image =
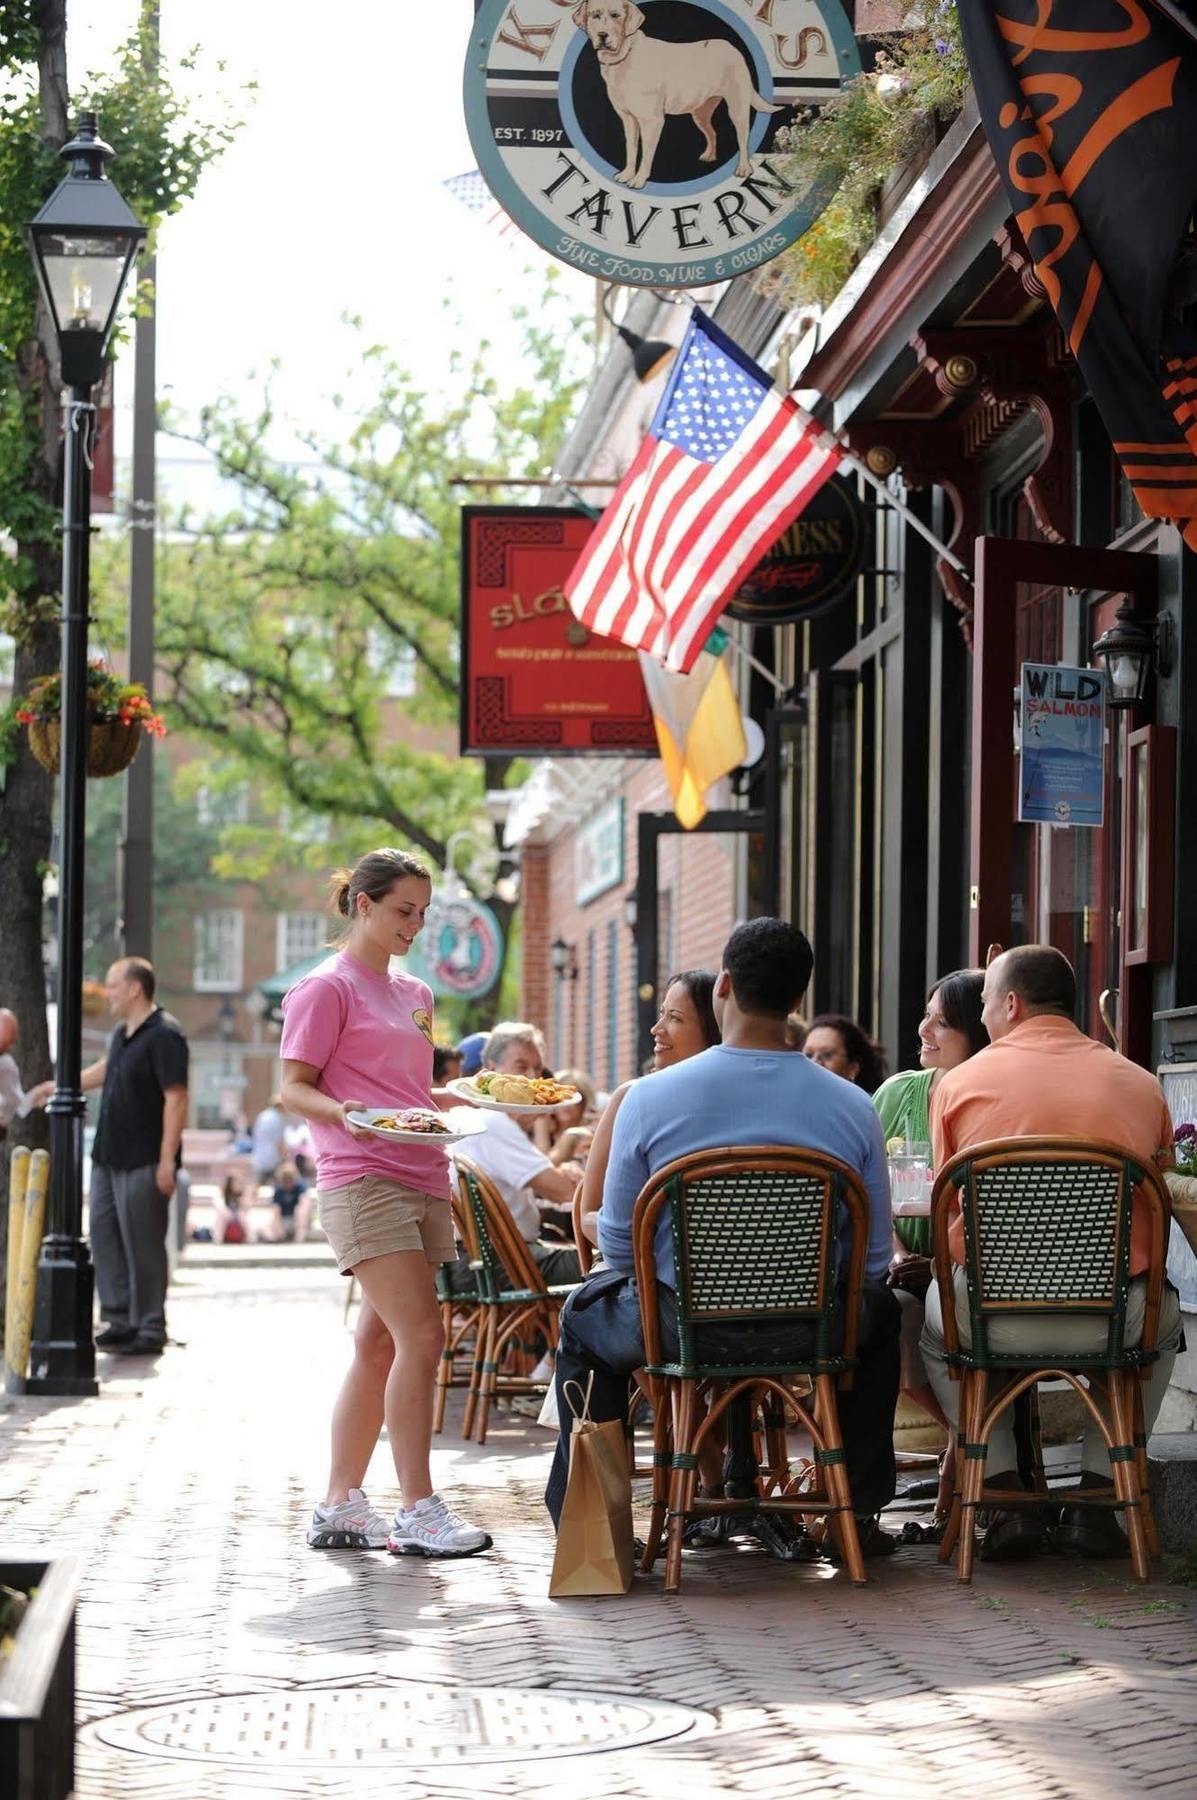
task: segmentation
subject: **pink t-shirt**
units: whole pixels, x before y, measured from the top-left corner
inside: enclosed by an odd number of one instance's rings
[[[356,1100],[371,1107],[431,1107],[433,995],[424,983],[406,974],[379,974],[345,951],[331,956],[289,990],[283,1002],[284,1025],[280,1048],[280,1058],[305,1063],[321,1070],[315,1086],[336,1100]],[[444,1199],[449,1195],[449,1166],[443,1146],[395,1143],[379,1137],[355,1140],[341,1126],[313,1120],[309,1122],[316,1155],[318,1187],[327,1191],[350,1184],[364,1175],[380,1175]]]

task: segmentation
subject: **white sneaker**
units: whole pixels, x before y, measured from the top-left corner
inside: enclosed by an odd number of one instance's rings
[[[492,1538],[480,1529],[471,1526],[448,1506],[439,1494],[434,1493],[406,1511],[397,1509],[386,1546],[392,1554],[447,1558],[469,1556],[492,1547]]]
[[[328,1507],[316,1506],[307,1535],[308,1546],[318,1549],[385,1549],[388,1542],[388,1525],[385,1517],[371,1506],[363,1490],[356,1488],[350,1490],[346,1501]]]

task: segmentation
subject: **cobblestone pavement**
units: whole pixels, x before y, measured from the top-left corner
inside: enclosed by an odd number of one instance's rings
[[[460,1444],[455,1413],[437,1451],[437,1480],[497,1537],[493,1555],[450,1564],[306,1550],[302,1532],[323,1472],[325,1419],[347,1355],[342,1285],[330,1268],[186,1268],[175,1285],[171,1324],[180,1340],[147,1375],[115,1362],[98,1400],[0,1402],[0,1546],[11,1556],[68,1548],[88,1558],[79,1639],[79,1795],[85,1800],[151,1795],[203,1800],[241,1796],[512,1796],[877,1795],[896,1800],[950,1786],[973,1800],[1120,1796],[1156,1790],[1193,1794],[1192,1687],[1197,1659],[1197,1594],[1162,1582],[1138,1590],[1122,1564],[1085,1566],[1047,1558],[1033,1569],[979,1569],[972,1591],[961,1590],[930,1548],[903,1549],[860,1591],[825,1566],[781,1567],[748,1550],[688,1553],[680,1598],[665,1598],[658,1579],[639,1580],[624,1600],[551,1602],[546,1597],[551,1544],[540,1502],[550,1437],[530,1422],[500,1419],[485,1450]],[[393,1505],[385,1445],[372,1471],[371,1496]]]

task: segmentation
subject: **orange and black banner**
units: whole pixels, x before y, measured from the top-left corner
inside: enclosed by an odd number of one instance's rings
[[[957,0],[964,40],[985,130],[1030,255],[1143,512],[1177,521],[1190,548],[1197,550],[1197,336],[1179,318],[1177,275],[1197,196],[1197,7],[1188,0]]]

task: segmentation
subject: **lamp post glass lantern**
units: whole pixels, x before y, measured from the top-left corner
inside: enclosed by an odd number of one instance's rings
[[[577,977],[578,971],[576,949],[574,945],[559,937],[550,946],[549,958],[551,967],[559,980],[571,980]]]
[[[677,346],[663,340],[646,340],[628,327],[614,319],[608,303],[614,290],[609,286],[603,294],[601,302],[603,313],[631,354],[633,367],[638,383],[645,386],[676,354]]]
[[[60,152],[70,171],[27,228],[29,247],[57,341],[64,392],[64,453],[61,738],[59,793],[60,862],[58,920],[56,1090],[48,1104],[51,1168],[48,1227],[40,1256],[28,1392],[81,1396],[97,1392],[92,1324],[94,1273],[82,1228],[83,1127],[86,1105],[81,1086],[84,834],[88,721],[87,694],[91,470],[88,444],[95,414],[91,390],[101,378],[122,293],[146,232],[103,171],[113,151],[99,136],[96,115],[84,114],[73,139]]]
[[[133,264],[147,233],[105,174],[104,166],[114,153],[99,136],[96,114],[83,114],[75,137],[59,153],[71,166],[67,175],[27,228],[30,250],[57,339],[64,386],[91,388],[101,379],[119,303]]]
[[[1129,601],[1122,601],[1113,623],[1094,644],[1092,654],[1101,662],[1107,677],[1108,706],[1116,710],[1130,710],[1142,705],[1156,650],[1156,636],[1138,622]]]

